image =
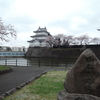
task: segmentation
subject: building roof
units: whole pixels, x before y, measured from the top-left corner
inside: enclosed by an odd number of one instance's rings
[[[49,35],[51,34],[47,31],[46,27],[44,28],[40,28],[39,26],[38,30],[32,32],[36,33],[45,32]]]
[[[48,35],[41,34],[39,35],[29,36],[32,37],[36,37],[34,38],[39,37],[46,37]]]
[[[45,26],[45,28],[41,28],[39,27],[37,31],[34,31],[34,33],[39,33],[37,36],[37,34],[33,36],[29,36],[36,39],[35,40],[26,41],[30,43],[36,41],[36,40],[40,42],[42,42],[46,40],[44,39],[37,39],[39,37],[44,37],[51,36],[51,35],[47,30]],[[44,32],[46,33],[46,35],[41,33]]]
[[[26,41],[30,43],[36,41],[36,40],[40,42],[42,42],[46,40],[44,39],[37,39],[28,41]]]

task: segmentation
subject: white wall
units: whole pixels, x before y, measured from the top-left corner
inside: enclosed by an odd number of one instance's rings
[[[27,51],[29,49],[24,46],[21,47],[13,47],[11,48],[13,52],[14,51],[23,51],[23,50]]]
[[[34,41],[36,42],[30,43],[30,47],[36,47],[34,46],[39,47],[40,47],[40,43],[38,41]]]
[[[35,43],[30,43],[30,47],[50,47],[48,43],[44,42],[41,43],[37,42],[33,42]]]
[[[46,35],[43,37],[32,37],[33,40],[36,40],[32,43],[30,43],[30,47],[49,47],[49,44],[45,42],[40,43],[40,42],[35,39],[46,39],[46,37],[47,35],[48,34],[45,32],[39,32],[41,33],[36,33],[36,35],[42,35],[40,34]]]

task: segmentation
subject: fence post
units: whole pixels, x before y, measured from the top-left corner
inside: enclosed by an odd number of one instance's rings
[[[40,66],[40,59],[39,61],[39,68]]]
[[[28,66],[28,58],[27,60],[27,68]]]
[[[7,64],[7,59],[5,59],[5,67]]]
[[[17,58],[16,60],[16,67],[17,65]]]
[[[53,58],[52,60],[52,68],[53,66]]]
[[[65,66],[67,69],[67,63],[66,61],[66,66]]]

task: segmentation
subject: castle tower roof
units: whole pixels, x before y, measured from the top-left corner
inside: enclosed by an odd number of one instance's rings
[[[49,35],[51,34],[47,31],[46,27],[44,28],[40,28],[40,27],[35,31],[32,32],[36,33],[45,32]]]

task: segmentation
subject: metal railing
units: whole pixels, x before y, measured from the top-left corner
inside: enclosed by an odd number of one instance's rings
[[[66,62],[68,61],[64,62],[59,62],[59,59],[58,61],[52,60],[47,61],[43,60],[39,60],[33,61],[32,59],[32,61],[27,59],[23,61],[24,60],[15,59],[11,60],[13,59],[9,60],[11,59],[2,59],[4,60],[0,60],[0,65],[5,66],[25,66],[30,67],[28,66],[35,67],[33,66],[38,67],[67,67],[65,68],[70,67],[73,65],[73,62]]]

